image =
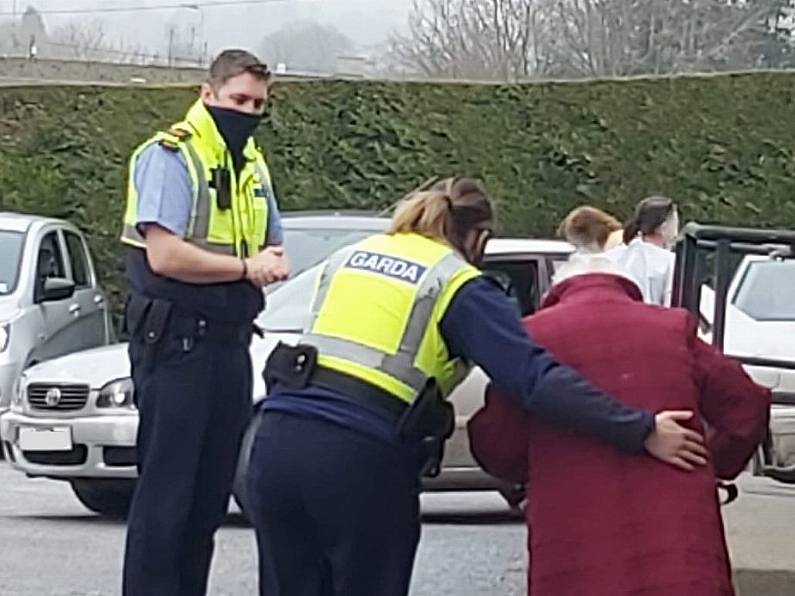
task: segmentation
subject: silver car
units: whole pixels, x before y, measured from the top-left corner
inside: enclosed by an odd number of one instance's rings
[[[22,377],[11,410],[0,419],[0,426],[5,437],[3,444],[13,467],[31,476],[68,480],[81,502],[90,509],[105,514],[123,514],[127,508],[137,471],[135,446],[138,417],[132,402],[133,392],[125,343],[73,354],[28,369]],[[502,286],[521,315],[535,311],[548,288],[554,267],[567,259],[573,247],[558,241],[493,239],[488,245],[484,272]],[[512,504],[516,496],[510,487],[485,474],[473,460],[468,447],[466,423],[483,402],[486,375],[477,368],[451,397],[456,409],[456,429],[448,445],[440,476],[425,483],[425,490],[500,490]],[[266,332],[264,338],[253,338],[250,353],[255,364],[253,400],[257,402],[266,397],[260,370],[278,341],[296,342],[309,310],[315,276],[307,269],[271,292],[268,308],[256,321]],[[389,224],[384,218],[303,214],[285,221],[287,250],[300,269],[313,265],[338,246],[351,242]],[[36,403],[35,396],[58,390],[79,393],[81,400],[76,407]],[[257,424],[252,423],[242,449],[235,495],[242,509],[246,509],[243,473],[247,465],[248,449]]]
[[[0,212],[0,415],[9,408],[15,383],[25,368],[67,353],[108,344],[114,338],[106,298],[98,285],[94,267],[84,238],[76,227],[62,220],[26,215]]]
[[[132,391],[125,343],[102,346],[106,342],[83,344],[71,339],[60,353],[68,355],[43,362],[45,358],[24,359],[13,366],[13,375],[9,375],[6,403],[11,405],[0,412],[0,454],[8,454],[11,465],[33,476],[69,479],[76,495],[90,509],[109,514],[122,513],[126,508],[135,475],[135,446],[138,415],[132,405]],[[390,221],[365,211],[301,211],[282,213],[284,243],[288,253],[293,277],[314,265],[338,248],[385,229]],[[27,228],[20,219],[14,218],[18,228],[9,235],[8,245],[0,235],[0,254],[11,255],[12,244],[22,246]],[[64,231],[55,237],[62,254],[67,254],[67,245],[77,229],[64,222],[56,222]],[[255,338],[252,353],[259,362],[269,350],[271,343]],[[0,268],[0,280],[16,278],[17,273]],[[268,293],[277,292],[283,283],[268,287]],[[86,253],[86,261],[93,281],[93,268]],[[23,366],[26,370],[14,384]],[[75,267],[67,268],[67,277]],[[104,299],[95,298],[103,306]],[[21,254],[21,247],[12,254]]]

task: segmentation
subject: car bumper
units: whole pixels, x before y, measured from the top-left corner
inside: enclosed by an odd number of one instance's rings
[[[795,466],[795,407],[791,406],[782,406],[774,405],[771,410],[770,426],[772,443],[772,454],[774,458],[774,464],[780,467]]]
[[[4,412],[9,408],[11,401],[13,387],[21,368],[17,363],[4,361],[0,365],[0,413]]]
[[[135,463],[135,450],[138,421],[137,416],[127,414],[117,415],[87,416],[71,419],[34,417],[10,411],[0,417],[0,433],[7,458],[12,467],[34,477],[67,478],[87,477],[98,478],[135,478],[137,474]],[[68,428],[71,437],[72,449],[49,451],[23,451],[19,441],[20,430],[29,428],[43,429],[52,428]]]

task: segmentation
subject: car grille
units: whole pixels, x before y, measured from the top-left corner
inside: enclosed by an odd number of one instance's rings
[[[90,390],[88,385],[54,384],[32,384],[28,386],[28,401],[32,408],[39,410],[58,411],[70,411],[82,409],[86,405]]]

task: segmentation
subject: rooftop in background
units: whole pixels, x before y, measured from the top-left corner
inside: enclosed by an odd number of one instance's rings
[[[566,255],[574,252],[574,247],[565,241],[556,240],[508,237],[510,238],[493,238],[487,243],[486,253],[491,256],[500,255],[506,256],[510,255],[532,253],[538,253],[548,255]]]

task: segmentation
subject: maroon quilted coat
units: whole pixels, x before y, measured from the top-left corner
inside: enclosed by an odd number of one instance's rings
[[[645,455],[627,456],[600,442],[522,413],[507,397],[490,387],[486,406],[470,422],[470,439],[474,455],[489,472],[515,481],[529,480],[527,513],[529,561],[528,592],[534,596],[726,596],[734,594],[714,477],[731,478],[741,471],[764,434],[769,414],[770,392],[754,384],[737,363],[726,358],[696,338],[695,322],[686,311],[643,305],[635,285],[614,275],[591,274],[575,277],[554,287],[542,311],[526,320],[527,331],[558,358],[625,403],[651,410],[693,410],[701,413],[691,427],[703,432],[706,425],[712,456],[711,465],[687,474]]]

